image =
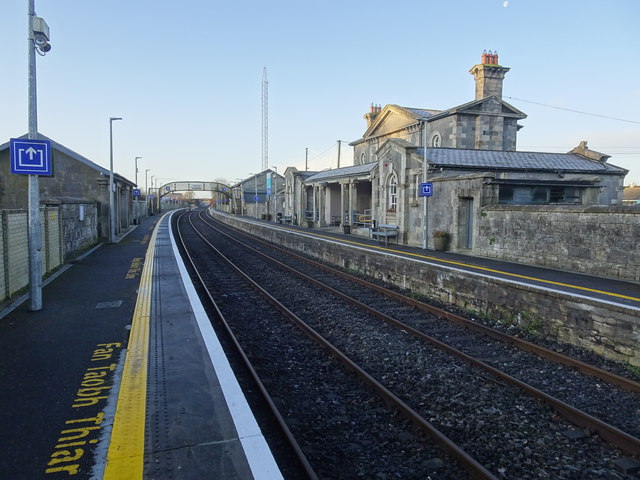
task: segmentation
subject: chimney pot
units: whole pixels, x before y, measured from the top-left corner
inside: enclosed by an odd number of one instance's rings
[[[487,62],[487,53],[486,49],[484,49],[482,55],[482,64],[486,64]]]

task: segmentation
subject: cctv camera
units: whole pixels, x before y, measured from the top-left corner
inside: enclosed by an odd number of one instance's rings
[[[51,45],[48,43],[47,38],[44,34],[40,33],[36,33],[34,36],[34,42],[37,48],[41,51],[45,53],[51,50]]]
[[[48,42],[46,41],[48,40],[46,36],[42,33],[36,33],[34,36],[34,41],[37,46],[41,48],[45,46]]]

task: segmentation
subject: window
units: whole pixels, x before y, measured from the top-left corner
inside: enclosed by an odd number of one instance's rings
[[[397,177],[395,173],[389,177],[388,186],[388,211],[395,212],[397,208]]]
[[[558,185],[548,186],[526,186],[500,185],[499,189],[498,200],[499,204],[517,204],[521,205],[532,204],[581,204],[581,189],[576,187]]]
[[[439,133],[440,132],[434,132],[432,136],[431,137],[430,145],[434,148],[440,148],[441,146],[441,137]]]
[[[366,156],[365,152],[362,152],[360,159],[360,164],[365,164],[366,162]]]

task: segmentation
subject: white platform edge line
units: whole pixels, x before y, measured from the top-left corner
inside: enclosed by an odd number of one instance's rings
[[[283,478],[279,468],[266,441],[263,436],[243,393],[238,383],[205,311],[192,284],[183,261],[180,255],[171,228],[168,229],[173,251],[180,273],[181,278],[213,366],[218,378],[251,470],[256,480],[274,480]],[[168,215],[168,223],[170,227],[171,217],[175,211]]]

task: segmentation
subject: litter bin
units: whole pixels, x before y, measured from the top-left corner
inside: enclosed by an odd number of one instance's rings
[[[343,227],[344,234],[350,234],[351,232],[351,226],[348,224],[344,224]]]
[[[314,226],[314,221],[312,220],[308,220],[307,223],[308,224],[308,228],[313,228]]]

